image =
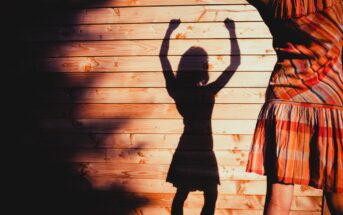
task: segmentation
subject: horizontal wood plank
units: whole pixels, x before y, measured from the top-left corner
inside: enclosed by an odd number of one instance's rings
[[[58,27],[36,27],[26,28],[21,37],[25,38],[26,41],[77,41],[84,40],[89,41],[96,40],[130,40],[159,39],[163,39],[169,24],[158,23],[152,24],[122,24],[100,25],[82,25]],[[258,38],[271,38],[270,32],[267,26],[262,22],[238,22],[231,26],[228,31],[224,23],[216,22],[211,23],[182,23],[170,36],[171,39],[209,39],[230,38],[230,34],[229,32],[235,32],[236,36],[231,38],[249,38],[253,39]]]
[[[38,44],[33,43],[28,47],[30,51],[29,55],[32,56],[57,57],[64,57],[68,56],[72,57],[85,56],[145,56],[158,56],[162,45],[162,40],[133,40],[131,41],[100,41],[78,42],[43,43]],[[272,39],[237,39],[240,52],[239,54],[236,50],[231,51],[230,42],[228,39],[204,39],[194,40],[190,39],[188,40],[172,40],[170,43],[169,55],[182,55],[190,48],[195,46],[197,47],[201,47],[206,51],[208,55],[232,55],[247,54],[252,55],[275,54],[272,45]],[[203,55],[203,52],[195,53],[193,55]]]
[[[265,197],[262,195],[246,195],[248,196],[239,195],[219,194],[216,204],[216,211],[225,209],[230,210],[234,209],[239,210],[262,210],[264,205]],[[133,196],[139,198],[148,200],[149,204],[146,207],[157,208],[170,208],[174,195],[173,193],[135,193],[131,192],[126,194],[129,196]],[[293,199],[291,208],[293,212],[297,212],[301,215],[301,211],[306,210],[310,211],[314,213],[319,211],[321,202],[321,198],[317,196],[294,196]],[[190,192],[188,197],[185,202],[185,212],[188,209],[199,209],[204,205],[204,201],[203,192]],[[295,204],[298,202],[305,202],[304,206],[299,205]]]
[[[162,73],[150,72],[139,73],[135,72],[130,73],[126,72],[120,73],[116,72],[117,73],[48,73],[32,74],[31,78],[38,81],[37,85],[45,86],[48,82],[48,87],[122,87],[126,88],[135,87],[145,87],[158,88],[166,86],[166,81]],[[271,72],[230,72],[232,75],[229,81],[224,87],[228,88],[233,87],[237,88],[242,87],[267,87],[270,78]],[[209,75],[209,80],[208,84],[217,80],[222,74],[222,72],[212,72],[207,74]]]
[[[166,88],[89,88],[79,89],[59,89],[42,92],[40,90],[41,95],[39,96],[41,102],[58,103],[130,103],[174,103],[174,101],[168,94]],[[264,88],[223,88],[217,95],[215,99],[217,104],[222,103],[263,103],[266,89]]]
[[[171,184],[163,180],[153,179],[119,179],[111,177],[93,177],[89,179],[94,187],[94,188],[101,189],[109,189],[114,184],[120,184],[135,192],[152,193],[173,193],[177,190]],[[264,195],[266,191],[266,181],[237,180],[239,181],[222,181],[218,188],[220,194],[241,195]],[[322,191],[317,189],[306,186],[302,186],[296,185],[294,188],[294,196],[322,196]]]
[[[85,0],[63,1],[51,0],[49,4],[42,2],[42,11],[37,10],[36,18],[28,17],[18,36],[23,44],[23,50],[14,71],[34,86],[25,95],[32,95],[32,110],[27,110],[36,121],[22,136],[25,150],[37,151],[36,160],[48,165],[59,165],[71,167],[75,174],[81,174],[92,185],[92,191],[108,193],[118,187],[125,191],[125,196],[139,196],[146,204],[133,210],[131,214],[148,215],[169,215],[176,188],[165,181],[173,156],[193,161],[178,168],[194,173],[218,171],[214,169],[196,170],[195,166],[216,160],[221,183],[216,208],[216,215],[262,214],[265,200],[266,188],[266,177],[245,171],[257,117],[263,103],[267,85],[276,60],[271,34],[256,9],[245,0],[186,0],[170,1],[148,0],[111,0],[101,1]],[[168,95],[159,57],[162,41],[171,19],[181,19],[182,23],[171,35],[168,57],[173,71],[189,71],[195,68],[178,68],[181,59],[191,62],[200,61],[201,56],[182,56],[192,46],[202,47],[208,54],[210,82],[214,81],[230,64],[238,67],[230,80],[216,97],[211,121],[212,129],[208,129],[208,120],[196,120],[194,124],[200,131],[181,136],[185,125],[173,99]],[[291,215],[320,215],[323,191],[307,186],[295,185]],[[184,210],[186,214],[199,214],[204,203],[203,193],[198,191],[190,194],[186,200]],[[228,31],[223,22],[227,17],[235,22]],[[233,43],[237,41],[240,51],[230,49]],[[189,143],[181,149],[181,141]],[[237,34],[230,36],[230,31]]]
[[[39,128],[47,131],[74,132],[109,133],[166,133],[170,134],[177,133],[182,133],[184,128],[183,121],[180,119],[125,119],[124,115],[122,119],[47,119],[41,120]],[[207,121],[203,120],[194,120],[193,124],[198,127],[195,132],[199,132],[196,134],[207,134],[212,131],[213,134],[252,134],[257,120],[212,120],[212,129],[209,129]]]
[[[77,150],[69,149],[42,149],[45,155],[49,155],[49,160],[55,162],[85,162],[89,163],[100,162],[100,163],[107,162],[111,162],[119,164],[152,164],[157,165],[159,164],[170,165],[175,149],[142,149],[145,143],[141,143],[135,147],[137,148],[125,149],[75,149]],[[210,161],[216,158],[218,165],[239,166],[247,165],[248,151],[234,150],[202,151],[180,151],[176,156],[181,160],[188,160],[190,165],[189,157],[197,158],[192,161],[194,165],[206,165]]]
[[[45,148],[53,147],[60,148],[76,148],[80,149],[85,148],[101,148],[124,149],[136,148],[147,149],[174,149],[177,147],[180,140],[180,134],[114,134],[106,133],[108,134],[94,133],[48,133],[38,132],[40,133],[35,133],[25,136],[27,146],[39,146]],[[252,142],[252,135],[238,134],[226,135],[212,135],[213,139],[213,150],[249,150]],[[201,141],[204,135],[184,135],[184,138],[186,138],[191,142],[197,143]]]
[[[56,104],[52,105],[39,105],[34,109],[34,113],[37,118],[80,118],[97,119],[101,118],[105,119],[112,118],[121,118],[124,116],[127,118],[168,119],[181,119],[182,117],[174,104],[81,104],[77,105],[73,104]],[[262,106],[261,104],[215,104],[213,110],[212,119],[256,119]]]
[[[253,208],[259,210],[263,209],[265,198],[265,196],[259,195],[249,195],[245,196],[241,195],[231,195],[223,194],[219,193],[218,198],[216,204],[216,211],[222,209],[238,209],[245,210]],[[314,196],[305,197],[303,196],[294,196],[293,198],[291,209],[294,211],[308,210],[313,212],[320,211],[321,199],[320,197]],[[150,199],[152,205],[158,205],[166,207],[170,207],[172,201],[173,195],[171,194],[143,194],[145,198]],[[185,203],[186,208],[201,208],[204,202],[204,198],[202,192],[191,192],[188,197]],[[298,202],[303,202],[303,205],[299,205]]]
[[[182,22],[206,22],[223,21],[228,17],[235,21],[262,21],[261,17],[255,8],[250,5],[207,5],[203,6],[192,5],[188,6],[177,6],[143,7],[145,8],[137,7],[131,7],[99,8],[77,9],[62,12],[51,11],[50,19],[41,20],[42,23],[50,24],[99,24],[122,23],[145,23],[164,22],[168,22],[172,19],[181,19]]]
[[[28,72],[105,72],[133,72],[137,71],[142,72],[162,72],[162,66],[159,57],[153,56],[130,56],[126,57],[83,57],[61,58],[45,58],[28,60],[28,59],[22,61],[17,65],[19,71]],[[231,64],[239,65],[235,71],[272,71],[275,63],[276,63],[276,55],[237,56],[219,56],[208,56],[208,62],[209,66],[208,71],[223,71]],[[167,58],[170,62],[173,71],[177,71],[181,56],[168,56]],[[190,62],[199,62],[201,57],[197,56],[184,56],[183,59]]]
[[[80,166],[80,172],[83,171],[87,176],[92,177],[97,177],[108,176],[116,178],[147,179],[166,179],[169,168],[169,165],[149,164],[130,164],[130,163],[123,165],[124,164],[106,163],[87,163],[84,165]],[[245,166],[218,166],[219,171],[218,172],[222,181],[229,180],[265,180],[265,177],[260,175],[245,172]],[[190,168],[189,166],[184,168]],[[182,168],[182,166],[179,167]]]

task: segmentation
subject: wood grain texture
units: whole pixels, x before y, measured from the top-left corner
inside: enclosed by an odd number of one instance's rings
[[[161,164],[166,165],[170,165],[175,149],[141,149],[145,143],[138,143],[137,148],[127,149],[79,149],[75,154],[75,151],[70,149],[44,149],[43,151],[55,162],[76,162],[97,163],[110,162],[124,165],[127,164],[146,164],[157,165]],[[214,152],[219,165],[238,166],[244,166],[246,163],[246,159],[248,155],[248,151],[230,150],[220,150]],[[180,159],[186,159],[190,156],[197,156],[201,162],[195,160],[194,165],[205,165],[209,158],[213,159],[213,152],[209,151],[183,151],[178,155]]]
[[[224,211],[224,209],[231,210],[236,210],[245,211],[254,210],[251,208],[255,208],[255,210],[262,210],[265,197],[261,195],[236,195],[222,194],[218,196],[217,205],[216,203],[217,208],[216,212],[219,211]],[[166,193],[128,193],[129,196],[136,196],[145,199],[149,200],[151,209],[155,208],[159,211],[164,208],[166,209],[169,208],[174,194]],[[320,198],[313,196],[308,197],[300,196],[295,196],[292,204],[292,208],[293,212],[290,214],[304,214],[308,215],[305,210],[310,211],[315,214],[318,212],[318,202]],[[189,212],[188,208],[193,210],[200,209],[203,204],[203,194],[200,192],[189,193],[189,197],[185,203],[186,207],[185,211]],[[308,202],[308,204],[303,206],[303,207],[296,204],[297,201],[301,201]],[[149,212],[153,212],[153,210],[149,210]]]
[[[119,104],[124,103],[174,103],[173,99],[168,94],[166,88],[81,88],[71,89],[65,88],[67,89],[59,89],[47,90],[40,95],[40,102],[59,103],[115,103]],[[264,88],[225,88],[220,91],[215,98],[216,104],[225,103],[242,103],[246,104],[259,103],[263,103],[266,89]]]
[[[44,43],[40,44],[32,43],[30,46],[31,53],[27,53],[33,56],[60,57],[101,56],[158,56],[162,44],[162,40],[133,40],[131,41],[92,41],[88,42],[86,41],[82,42]],[[190,39],[188,40],[172,40],[170,43],[169,55],[182,55],[191,47],[201,47],[206,51],[208,55],[222,55],[239,54],[234,51],[231,54],[230,41],[227,39],[204,39],[198,40]],[[237,40],[241,55],[256,55],[275,54],[275,53],[272,47],[272,39],[239,39]]]
[[[111,184],[116,183],[123,184],[123,185],[142,193],[173,193],[177,190],[171,184],[163,180],[153,179],[119,179],[111,177],[93,177],[89,180],[91,180],[93,186],[99,189],[107,189],[111,187]],[[218,189],[221,194],[240,195],[264,195],[266,190],[266,182],[261,180],[239,180],[235,181],[223,181],[218,187]],[[322,195],[322,191],[310,187],[298,185],[294,187],[294,196],[318,196]]]
[[[79,171],[83,171],[90,177],[95,177],[107,176],[117,178],[128,178],[135,179],[139,178],[144,179],[158,179],[165,180],[167,176],[169,165],[149,164],[124,164],[126,165],[111,163],[85,163],[84,165],[80,165],[81,170]],[[245,172],[245,166],[219,166],[219,172],[222,181],[231,180],[265,180],[265,177],[256,174],[252,174]]]
[[[163,39],[169,24],[165,23],[158,23],[152,24],[123,24],[75,25],[60,27],[27,27],[21,36],[28,41],[77,41],[84,40],[88,41],[97,40],[130,40],[159,39]],[[173,33],[169,39],[211,39],[230,38],[229,32],[223,22],[210,22],[208,23],[182,23]],[[237,36],[232,38],[249,38],[253,39],[258,38],[271,38],[271,35],[266,25],[262,22],[235,22],[235,27],[231,26],[229,31],[235,31],[236,35]]]
[[[260,21],[262,20],[256,9],[249,5],[192,5],[188,6],[176,6],[144,7],[143,8],[137,7],[129,7],[99,8],[75,9],[65,12],[62,14],[51,10],[51,18],[46,20],[42,20],[43,23],[48,24],[99,24],[122,23],[145,23],[168,22],[172,19],[181,19],[182,22],[213,22],[217,21],[222,22],[228,17],[235,21]]]
[[[39,132],[25,136],[28,145],[37,146],[48,148],[74,148],[78,149],[89,148],[129,149],[131,148],[152,149],[176,149],[177,145],[180,140],[180,134],[114,134],[108,133],[104,134],[100,133],[47,133]],[[243,150],[247,151],[251,148],[252,135],[240,134],[228,134],[224,135],[212,135],[213,139],[213,150]],[[188,139],[196,144],[198,142],[203,138],[203,135],[185,135]]]
[[[217,209],[237,209],[246,210],[254,208],[257,210],[263,209],[263,206],[265,197],[260,195],[246,195],[248,196],[240,195],[234,195],[222,194],[218,196],[217,204],[216,205]],[[313,212],[318,211],[318,206],[320,203],[320,198],[316,197],[311,197],[295,196],[292,205],[292,210],[300,211],[303,210],[308,210]],[[169,204],[173,196],[169,194],[148,194],[142,194],[151,200],[153,204],[157,203],[157,204],[168,208],[171,206],[167,204]],[[202,192],[189,193],[189,199],[186,200],[185,205],[190,208],[195,208],[200,207],[203,203],[203,196]],[[300,201],[304,201],[309,203],[306,206],[302,207],[296,204],[296,203]]]
[[[208,54],[210,82],[216,79],[230,64],[239,65],[231,79],[216,97],[211,121],[213,129],[206,132],[213,138],[213,148],[199,149],[205,134],[194,133],[182,136],[192,144],[178,155],[183,159],[202,157],[193,164],[205,164],[211,157],[215,156],[221,181],[215,215],[241,214],[254,215],[263,213],[266,189],[265,176],[244,172],[257,118],[264,101],[266,88],[277,57],[273,49],[271,35],[256,9],[243,0],[185,0],[171,1],[149,0],[125,0],[87,1],[76,0],[67,2],[64,10],[46,11],[50,17],[27,24],[18,36],[23,44],[20,63],[14,66],[20,78],[29,77],[26,81],[35,80],[34,92],[19,94],[33,96],[28,98],[15,98],[24,101],[33,101],[31,116],[35,123],[19,137],[25,140],[24,148],[44,152],[44,164],[67,165],[77,174],[82,175],[96,192],[106,192],[118,189],[125,192],[125,196],[138,196],[145,200],[146,204],[133,210],[132,214],[147,215],[169,215],[176,188],[166,181],[167,173],[184,129],[183,120],[165,86],[159,54],[164,36],[171,19],[181,19],[182,23],[171,36],[169,55],[160,57],[169,59],[172,70],[176,73],[182,57],[188,61],[198,61],[202,56],[182,56],[191,46],[202,47]],[[320,215],[322,191],[306,186],[295,185],[291,215]],[[185,214],[199,214],[204,201],[202,192],[197,191],[190,194],[185,203]],[[223,22],[227,17],[235,22],[235,35],[230,35]],[[240,51],[232,51],[230,41],[237,41]],[[196,120],[195,126],[205,125],[204,120]],[[50,1],[57,4],[57,0]]]
[[[128,118],[166,119],[181,119],[182,117],[174,104],[78,104],[80,105],[72,104],[59,104],[51,105],[40,105],[35,108],[35,116],[43,118],[77,118],[100,119],[118,118],[125,116]],[[261,104],[215,104],[213,112],[212,119],[256,119],[262,106]]]
[[[73,72],[161,72],[162,69],[160,60],[158,56],[125,56],[120,57],[74,57],[70,58],[66,57],[56,58],[49,58],[27,59],[18,64],[18,71],[22,70],[24,72],[58,72],[62,73]],[[276,55],[235,56],[228,56],[218,55],[216,56],[209,56],[208,59],[209,66],[208,71],[223,71],[231,64],[238,64],[238,60],[240,60],[240,64],[238,65],[237,72],[244,71],[272,71],[276,60]],[[166,58],[170,61],[173,71],[177,71],[181,56],[169,56]],[[199,61],[199,56],[185,56],[184,59],[188,61]]]
[[[127,72],[123,73],[115,72],[117,73],[64,73],[66,74],[59,73],[49,74],[47,73],[34,75],[30,76],[44,85],[48,82],[50,87],[71,87],[75,88],[80,87],[110,87],[129,88],[133,87],[152,88],[160,88],[166,86],[164,77],[162,72],[158,73],[154,72],[137,73],[133,72],[131,73]],[[229,81],[224,87],[230,88],[251,87],[257,88],[260,87],[267,87],[270,78],[271,72],[231,72],[232,76]],[[223,72],[211,72],[209,75],[209,80],[208,84],[218,79]]]
[[[120,119],[49,119],[43,119],[40,123],[40,129],[49,131],[70,132],[80,132],[103,133],[167,133],[169,134],[182,133],[184,125],[181,119],[125,119],[125,115]],[[257,120],[212,120],[212,134],[252,134]],[[203,126],[204,127],[201,132],[205,134],[211,131],[206,127],[207,123],[203,120],[195,120],[194,123],[199,127]]]

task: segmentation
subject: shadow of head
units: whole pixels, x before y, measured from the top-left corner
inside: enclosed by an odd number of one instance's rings
[[[192,87],[203,86],[207,84],[209,80],[209,76],[208,71],[209,67],[208,60],[208,55],[206,51],[202,48],[193,46],[188,49],[182,56],[180,61],[176,75],[176,80],[179,85]]]

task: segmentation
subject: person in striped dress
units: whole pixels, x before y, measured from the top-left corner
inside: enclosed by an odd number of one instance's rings
[[[291,204],[294,184],[308,185],[323,190],[332,214],[343,214],[343,83],[342,60],[343,32],[343,0],[249,0],[249,2],[257,8],[273,37],[273,46],[277,55],[277,60],[266,93],[266,100],[259,114],[248,159],[247,172],[267,175],[267,193],[264,214],[289,214]]]

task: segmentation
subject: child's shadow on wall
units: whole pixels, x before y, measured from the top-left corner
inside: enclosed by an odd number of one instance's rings
[[[217,160],[213,150],[213,143],[211,119],[215,101],[215,96],[228,82],[236,70],[240,63],[240,50],[236,39],[231,39],[231,63],[214,82],[208,84],[209,78],[208,67],[208,54],[202,47],[191,47],[183,54],[178,67],[178,71],[174,74],[170,63],[167,58],[170,36],[180,23],[180,20],[171,20],[170,24],[163,41],[160,53],[160,58],[166,83],[166,87],[169,95],[174,99],[178,111],[183,118],[184,130],[181,136],[170,166],[167,177],[167,181],[173,184],[177,189],[172,205],[172,214],[183,214],[183,205],[190,191],[200,190],[204,192],[204,205],[200,214],[214,214],[218,192],[217,187],[220,183]],[[230,38],[236,38],[234,22],[226,18],[225,25],[230,34]],[[233,61],[236,56],[238,58]]]

